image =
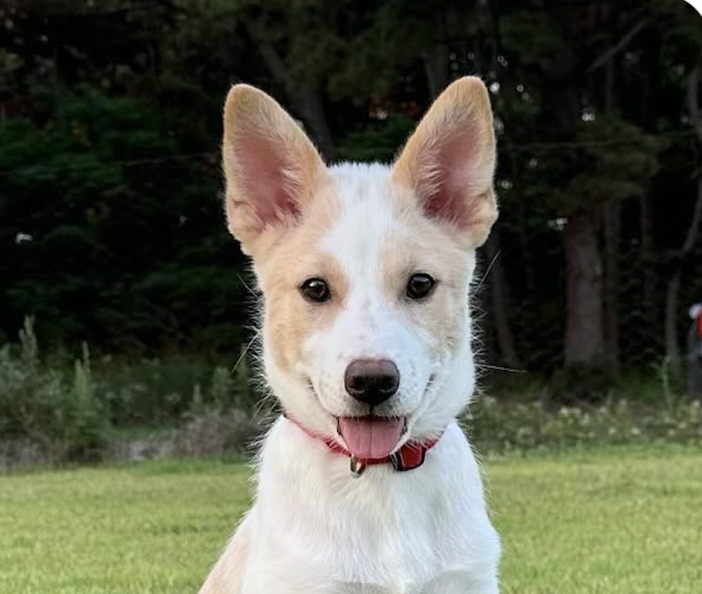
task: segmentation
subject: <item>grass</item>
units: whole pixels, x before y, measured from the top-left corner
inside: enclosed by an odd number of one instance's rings
[[[493,516],[503,539],[502,589],[505,594],[539,594],[603,593],[612,594],[691,594],[698,592],[702,577],[702,451],[658,446],[635,449],[586,450],[548,456],[514,456],[486,463]],[[248,470],[243,464],[214,461],[183,461],[124,466],[0,475],[0,593],[5,594],[181,594],[195,592],[248,501]]]
[[[616,450],[565,455],[550,458],[512,459],[488,466],[493,516],[504,541],[503,592],[518,594],[568,594],[572,593],[603,594],[696,594],[702,582],[702,454],[701,450],[659,448]]]

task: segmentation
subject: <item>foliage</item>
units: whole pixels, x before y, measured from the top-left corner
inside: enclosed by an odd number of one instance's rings
[[[126,431],[150,431],[183,425],[183,429],[176,437],[174,452],[189,455],[197,451],[201,454],[242,449],[253,436],[256,399],[245,364],[234,370],[216,365],[213,372],[207,362],[146,360],[135,364],[107,360],[92,362],[87,344],[83,344],[81,357],[71,364],[63,358],[43,359],[40,355],[33,318],[27,318],[18,345],[6,345],[0,349],[0,442],[26,440],[31,448],[35,443],[47,454],[43,457],[57,462],[69,460],[94,460],[106,454],[109,444]],[[214,444],[204,450],[196,445],[204,439]],[[203,396],[200,384],[206,388]]]
[[[228,358],[246,343],[249,299],[243,280],[244,260],[223,226],[219,162],[221,103],[230,83],[244,81],[269,90],[300,120],[328,158],[388,162],[434,96],[455,77],[479,74],[490,86],[499,142],[497,185],[501,214],[494,246],[504,273],[485,279],[485,346],[491,361],[553,374],[563,365],[570,283],[578,279],[564,247],[570,217],[584,213],[594,222],[592,263],[601,262],[608,292],[603,298],[612,367],[607,377],[628,366],[643,366],[663,360],[666,287],[696,199],[699,156],[686,103],[686,85],[702,54],[702,20],[681,0],[598,2],[538,0],[404,2],[209,0],[132,1],[6,0],[0,9],[0,341],[15,334],[25,315],[35,315],[44,341],[52,348],[76,349],[84,339],[92,345],[95,365],[102,353],[119,352],[131,359],[153,360],[179,353]],[[687,327],[683,308],[700,297],[702,277],[693,263],[702,261],[702,242],[697,242],[683,275],[672,335],[682,338]],[[188,409],[194,384],[209,381],[199,373],[183,395],[158,407],[152,391],[145,397],[155,418]],[[605,319],[583,321],[584,328],[605,326]],[[512,350],[501,343],[511,336]]]
[[[81,357],[71,363],[65,357],[41,358],[32,318],[27,318],[18,345],[7,345],[0,349],[0,441],[23,439],[52,452],[51,460],[96,459],[106,454],[113,444],[127,440],[138,434],[154,441],[154,455],[213,455],[245,451],[261,427],[261,420],[275,412],[275,404],[261,399],[252,382],[251,374],[243,354],[233,367],[179,357],[128,362],[107,357],[92,362],[87,344],[83,344]],[[474,443],[483,452],[558,450],[584,445],[616,445],[657,442],[689,444],[702,442],[702,407],[683,396],[677,385],[671,385],[666,369],[660,368],[660,377],[643,376],[626,379],[599,405],[558,405],[562,399],[554,385],[532,384],[509,388],[494,387],[495,396],[480,395],[463,420]]]
[[[349,133],[342,141],[339,147],[339,156],[344,160],[353,161],[390,163],[394,158],[410,133],[414,126],[413,120],[405,116],[397,114],[391,114],[384,120],[370,125],[365,129]]]
[[[231,303],[241,301],[238,275],[223,275],[220,268],[236,261],[238,257],[221,224],[208,228],[207,221],[218,216],[220,208],[215,187],[216,175],[206,173],[213,170],[193,146],[185,155],[168,117],[125,98],[111,98],[92,88],[42,95],[44,108],[53,123],[42,129],[23,119],[0,126],[0,170],[13,172],[0,178],[0,240],[6,247],[0,270],[8,288],[0,298],[7,324],[28,312],[41,319],[42,334],[52,341],[74,342],[79,337],[136,351],[168,342],[172,345],[206,339],[210,348],[240,343],[242,334],[233,326],[240,317],[231,311]]]
[[[563,192],[556,192],[558,211],[565,214],[598,204],[635,198],[643,193],[658,169],[657,153],[659,148],[654,138],[649,137],[638,127],[618,119],[605,116],[593,123],[579,126],[577,138],[583,145],[577,160],[579,170],[570,180]],[[622,139],[620,143],[612,142],[612,138]],[[622,150],[623,143],[627,149]]]
[[[482,396],[464,421],[469,435],[479,451],[500,454],[512,451],[559,451],[574,447],[638,444],[648,444],[657,442],[702,445],[702,403],[678,400],[673,406],[648,405],[623,399],[609,401],[598,406],[587,407],[569,406],[550,407],[541,401],[501,402],[491,396]]]
[[[90,459],[99,456],[107,438],[108,421],[103,412],[102,405],[96,396],[95,387],[92,377],[88,348],[84,345],[82,358],[75,361],[73,376],[45,367],[41,363],[32,319],[28,318],[20,335],[19,353],[15,353],[8,344],[0,350],[0,438],[10,438],[25,437],[41,443],[44,447],[59,450],[55,458]]]

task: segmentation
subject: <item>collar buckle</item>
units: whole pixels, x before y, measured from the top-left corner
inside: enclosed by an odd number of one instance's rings
[[[389,459],[394,469],[399,472],[404,472],[418,468],[424,464],[428,447],[426,445],[418,444],[413,444],[406,449],[402,449],[392,454]]]
[[[350,458],[350,470],[352,478],[360,478],[365,470],[366,466],[363,462],[359,461],[357,457],[351,454]]]

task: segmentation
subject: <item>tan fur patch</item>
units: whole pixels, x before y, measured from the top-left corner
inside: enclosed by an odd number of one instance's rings
[[[382,251],[381,286],[388,299],[399,304],[410,322],[434,338],[433,352],[438,359],[457,348],[460,337],[465,335],[464,321],[469,288],[465,281],[471,257],[458,240],[447,234],[443,223],[428,219],[419,207],[411,202],[401,189],[391,197],[396,205],[398,225],[392,230]],[[431,275],[437,283],[432,294],[426,300],[414,301],[406,296],[407,284],[412,274],[425,273]]]
[[[342,309],[349,290],[349,282],[333,257],[320,249],[320,241],[338,215],[339,201],[331,188],[327,188],[308,205],[300,225],[288,231],[285,236],[263,260],[256,262],[255,268],[264,297],[264,308],[265,326],[275,363],[287,371],[292,371],[295,362],[300,361],[304,343],[312,332],[329,327]],[[307,302],[300,293],[299,287],[306,279],[318,276],[326,281],[331,291],[331,301],[319,304]]]

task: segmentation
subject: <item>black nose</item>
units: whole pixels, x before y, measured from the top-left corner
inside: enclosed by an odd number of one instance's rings
[[[354,361],[347,367],[344,378],[346,391],[354,398],[373,406],[384,402],[397,392],[400,381],[400,374],[398,368],[392,361],[385,359],[359,359]]]

